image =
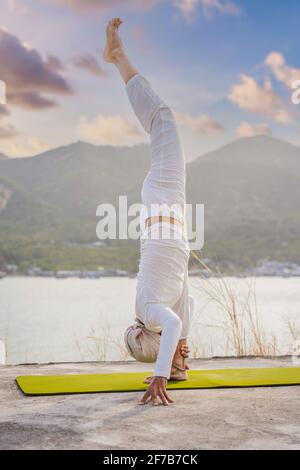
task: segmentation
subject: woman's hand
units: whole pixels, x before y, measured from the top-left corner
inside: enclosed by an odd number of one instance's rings
[[[151,379],[150,385],[140,401],[139,400],[139,404],[143,405],[149,402],[155,406],[162,404],[166,406],[170,404],[175,402],[168,396],[166,388],[167,382],[167,378],[158,376],[153,376]]]

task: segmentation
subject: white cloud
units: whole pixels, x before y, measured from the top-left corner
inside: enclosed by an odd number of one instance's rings
[[[269,127],[266,123],[254,124],[250,124],[246,122],[242,122],[238,128],[236,130],[237,135],[240,137],[252,137],[258,135],[270,135],[270,131]]]
[[[282,82],[290,89],[293,82],[300,79],[300,69],[294,68],[286,64],[286,61],[283,55],[277,52],[272,52],[267,56],[265,60],[265,64],[269,67],[278,81]]]
[[[0,140],[12,139],[13,138],[17,135],[18,135],[18,132],[12,124],[3,124],[5,125],[0,125]]]
[[[127,8],[139,10],[148,9],[152,8],[156,4],[162,0],[43,0],[49,3],[55,3],[61,5],[63,5],[76,10],[83,11],[93,10],[104,11],[104,12],[118,8]]]
[[[226,0],[201,0],[202,3],[204,8],[204,12],[205,12],[207,16],[211,17],[212,16],[217,12],[222,14],[233,15],[240,15],[242,11],[240,6],[233,2],[234,1]]]
[[[107,116],[99,115],[94,119],[89,121],[86,117],[81,117],[77,130],[80,137],[96,144],[111,145],[117,146],[124,145],[132,145],[141,142],[145,140],[145,135],[137,124],[130,118],[114,115],[116,116]]]
[[[233,86],[229,96],[229,100],[240,108],[245,110],[265,117],[280,123],[289,123],[293,121],[292,115],[290,113],[283,103],[280,97],[275,93],[269,80],[266,80],[263,86],[260,86],[253,78],[246,75],[241,75],[241,83]]]
[[[192,19],[194,13],[199,4],[199,0],[174,0],[174,4],[175,6],[188,21]]]
[[[78,68],[86,71],[95,76],[100,77],[105,77],[107,76],[107,72],[103,69],[98,60],[98,59],[91,54],[89,53],[84,53],[73,58],[72,62],[74,66]]]
[[[0,31],[0,72],[1,78],[6,84],[6,90],[7,104],[21,107],[25,109],[38,110],[50,108],[57,105],[56,101],[44,95],[50,94],[57,95],[72,95],[73,91],[65,78],[61,75],[57,69],[53,69],[53,61],[60,62],[53,55],[50,62],[44,60],[41,54],[36,50],[31,48],[29,44],[22,42],[18,37],[2,28]]]
[[[221,14],[234,15],[240,15],[242,11],[240,7],[237,4],[230,0],[172,0],[174,5],[181,13],[187,21],[191,21],[195,16],[195,14],[199,6],[203,6],[202,7],[204,14],[207,18],[211,18],[217,13]]]
[[[202,6],[204,13],[207,17],[212,17],[216,13],[231,15],[239,15],[241,12],[241,8],[232,0],[43,0],[49,3],[54,3],[68,7],[78,11],[91,11],[96,10],[100,12],[112,11],[117,9],[148,10],[160,3],[167,2],[173,4],[175,8],[179,10],[184,17],[188,20],[192,19],[194,13],[199,6]]]
[[[193,132],[193,133],[202,135],[204,134],[209,135],[216,134],[224,130],[223,126],[215,120],[204,114],[196,116],[194,116],[189,113],[175,112],[175,116],[178,124]]]
[[[0,104],[0,136],[1,146],[3,145],[3,141],[6,141],[14,138],[19,135],[19,131],[15,128],[15,126],[8,122],[7,121],[7,117],[10,116],[10,112],[7,106],[5,105]],[[1,86],[1,82],[0,80],[0,84]]]
[[[28,11],[27,5],[26,7],[24,4],[24,0],[22,3],[18,0],[7,0],[7,1],[9,8],[15,12],[20,13],[27,13]]]
[[[49,145],[44,142],[38,138],[34,137],[27,137],[21,134],[19,136],[13,139],[1,141],[1,152],[11,157],[21,157],[35,155],[40,153],[49,149]]]

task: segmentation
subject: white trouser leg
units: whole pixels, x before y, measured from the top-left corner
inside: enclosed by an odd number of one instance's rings
[[[162,329],[159,352],[155,366],[154,373],[155,376],[161,376],[169,379],[171,371],[172,361],[182,330],[182,323],[180,319],[170,308],[161,304],[149,303],[145,308],[147,321],[145,325],[146,328],[153,329],[158,326]]]
[[[150,170],[144,182],[142,190],[142,195],[143,203],[149,212],[153,215],[154,205],[164,205],[172,209],[176,218],[184,219],[185,191],[185,161],[174,115],[168,106],[153,90],[149,83],[145,78],[138,74],[131,78],[126,85],[126,89],[130,102],[137,117],[144,128],[150,135],[151,159],[151,165]]]

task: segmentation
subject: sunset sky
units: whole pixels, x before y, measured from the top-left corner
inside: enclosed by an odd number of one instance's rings
[[[124,21],[121,30],[124,42],[133,62],[176,113],[187,157],[190,160],[237,138],[260,134],[269,134],[300,145],[300,107],[291,103],[291,83],[300,78],[299,0],[140,0],[0,0],[0,77],[7,85],[7,106],[0,105],[0,152],[12,156],[27,156],[80,140],[96,144],[131,145],[147,140],[129,105],[123,84],[114,66],[104,63],[101,56],[105,40],[105,23],[113,16],[120,16]]]

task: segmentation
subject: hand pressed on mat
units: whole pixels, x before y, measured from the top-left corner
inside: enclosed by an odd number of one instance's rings
[[[151,382],[147,390],[139,402],[142,405],[150,403],[154,406],[157,406],[162,404],[166,406],[170,404],[175,402],[169,396],[166,389],[167,381],[168,380],[164,377],[155,376],[151,378]]]

